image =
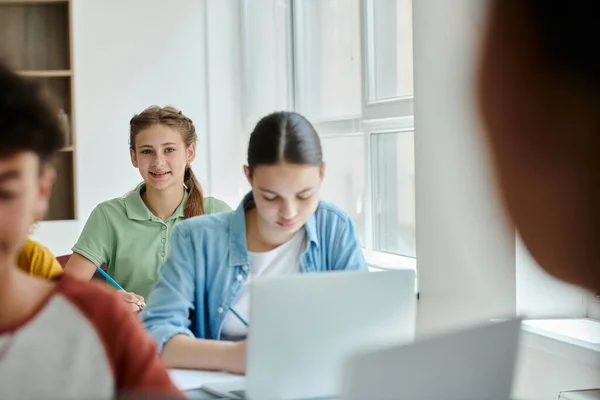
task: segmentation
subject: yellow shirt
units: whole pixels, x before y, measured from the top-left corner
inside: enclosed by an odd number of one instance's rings
[[[17,266],[25,272],[32,276],[49,279],[62,274],[63,270],[60,264],[50,250],[41,244],[31,239],[27,239],[23,247],[17,256]]]

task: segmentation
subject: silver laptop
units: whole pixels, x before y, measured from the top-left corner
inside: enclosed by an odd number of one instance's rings
[[[515,319],[502,322],[495,322],[403,346],[396,346],[350,358],[345,367],[341,400],[362,400],[367,399],[390,400],[394,399],[431,400],[506,400],[510,398],[520,333],[521,319]]]
[[[416,309],[415,272],[411,270],[368,272],[334,272],[305,274],[257,279],[250,284],[251,302],[247,354],[247,376],[237,381],[208,384],[202,388],[206,391],[221,397],[266,400],[272,399],[287,400],[338,397],[341,391],[343,364],[347,357],[358,351],[373,351],[395,344],[409,343],[414,341]]]

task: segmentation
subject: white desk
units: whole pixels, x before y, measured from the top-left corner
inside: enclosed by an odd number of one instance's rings
[[[223,399],[214,396],[208,393],[201,389],[193,389],[191,390],[183,391],[184,394],[188,399],[193,400],[214,400]]]
[[[210,382],[216,382],[239,379],[239,375],[235,375],[222,372],[192,370],[172,369],[169,372],[171,378],[175,385],[191,399],[216,399],[218,398],[202,390],[200,386]]]

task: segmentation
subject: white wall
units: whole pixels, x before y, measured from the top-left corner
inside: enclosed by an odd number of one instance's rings
[[[545,273],[530,254],[522,241],[517,237],[516,247],[517,297],[517,310],[519,314],[533,318],[576,317],[585,317],[587,312],[587,293],[580,288],[565,283]]]
[[[77,138],[77,211],[79,220],[72,222],[50,222],[40,224],[33,236],[44,242],[57,255],[69,253],[88,215],[99,202],[122,195],[142,180],[138,172],[130,163],[128,143],[129,119],[137,112],[152,104],[177,106],[195,122],[199,134],[198,155],[193,167],[202,184],[208,184],[207,115],[204,22],[204,2],[195,0],[177,0],[177,5],[167,5],[163,0],[94,0],[72,0],[72,20],[75,115],[75,126]]]
[[[419,330],[421,334],[429,333],[491,317],[516,314],[516,263],[519,268],[519,278],[525,280],[542,274],[516,239],[512,227],[506,224],[496,194],[476,110],[474,84],[484,2],[477,0],[457,0],[450,2],[435,0],[413,1],[415,80],[415,106],[417,246],[420,291]],[[560,390],[587,388],[600,385],[600,370],[559,352],[551,352],[533,345],[536,340],[526,340],[521,345],[515,382],[514,399],[556,399]],[[564,313],[580,311],[580,292],[548,278],[539,282],[549,284],[543,288],[567,296]],[[541,312],[549,310],[531,295],[541,287],[525,288],[521,280],[520,294],[529,294],[521,300],[520,311]]]
[[[458,0],[450,2],[435,0],[421,0],[413,2],[413,30],[415,105],[415,129],[417,252],[421,298],[420,331],[427,332],[495,316],[515,315],[515,240],[498,203],[484,143],[476,115],[474,79],[476,60],[477,40],[480,36],[480,26],[476,18],[482,6],[479,0]]]
[[[210,193],[227,202],[232,208],[236,207],[244,194],[250,189],[244,175],[242,166],[245,162],[247,143],[250,132],[244,132],[242,121],[242,96],[243,92],[241,46],[241,0],[208,0],[206,5],[207,55],[208,107],[208,123],[209,141],[208,146]]]
[[[552,343],[552,339],[543,338],[524,332],[518,360],[513,391],[513,399],[526,400],[556,400],[560,391],[567,390],[578,390],[600,387],[600,370],[597,353],[571,347],[567,344],[558,342]]]

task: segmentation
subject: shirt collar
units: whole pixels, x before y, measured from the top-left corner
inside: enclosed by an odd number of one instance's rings
[[[245,215],[245,210],[254,207],[254,201],[253,194],[250,190],[245,196],[237,208],[234,212],[230,222],[229,237],[229,266],[236,266],[243,265],[249,263],[246,234]],[[306,234],[309,241],[319,247],[318,237],[317,232],[315,214],[313,214],[305,224]]]
[[[132,220],[137,220],[144,221],[151,220],[156,218],[148,208],[142,199],[142,194],[146,188],[146,183],[142,183],[133,190],[125,195],[125,204],[127,217]],[[181,202],[173,214],[169,219],[174,218],[184,218],[184,213],[185,201],[188,195],[187,189],[184,190],[184,195]]]

